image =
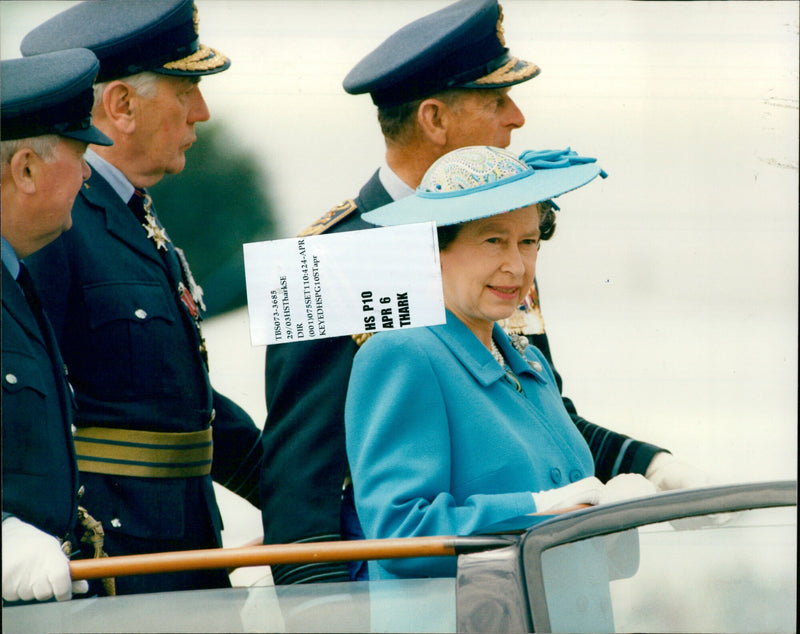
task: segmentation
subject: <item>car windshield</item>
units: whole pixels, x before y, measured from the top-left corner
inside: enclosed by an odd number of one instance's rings
[[[686,632],[794,632],[796,625],[796,506],[741,511],[719,518],[691,518],[642,526],[638,528],[568,543],[545,550],[540,557],[551,632],[609,631]]]

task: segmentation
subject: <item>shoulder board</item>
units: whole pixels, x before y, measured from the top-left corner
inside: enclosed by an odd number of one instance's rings
[[[349,199],[330,209],[327,213],[297,235],[299,237],[320,234],[328,229],[338,223],[357,209],[357,206],[353,199]]]
[[[362,333],[360,334],[355,334],[351,336],[353,340],[359,348],[375,333]]]

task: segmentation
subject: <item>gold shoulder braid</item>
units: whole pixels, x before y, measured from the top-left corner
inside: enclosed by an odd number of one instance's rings
[[[364,333],[360,334],[356,334],[352,335],[352,338],[357,345],[357,346],[361,347],[374,333]]]
[[[353,199],[348,199],[337,205],[330,210],[324,215],[298,234],[297,237],[301,237],[320,234],[341,221],[352,213],[357,210],[357,205]],[[370,337],[372,333],[364,333],[351,336],[359,348]]]
[[[338,223],[357,209],[357,206],[351,198],[334,207],[308,227],[299,233],[296,237],[301,237],[320,234],[328,229]]]

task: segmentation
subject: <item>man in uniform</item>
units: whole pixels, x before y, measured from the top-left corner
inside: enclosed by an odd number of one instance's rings
[[[78,524],[79,481],[71,432],[73,405],[66,370],[51,328],[22,260],[70,229],[72,203],[90,171],[83,157],[88,143],[108,145],[111,141],[91,125],[92,85],[100,64],[89,50],[77,49],[35,57],[2,61],[0,71],[1,150],[0,169],[2,274],[2,598],[7,602],[72,598],[72,592],[88,592],[87,581],[72,583],[67,558],[79,548],[74,532]]]
[[[461,0],[401,28],[355,66],[344,80],[344,89],[351,94],[369,93],[378,108],[378,118],[386,143],[385,163],[362,188],[358,196],[332,209],[302,234],[358,230],[373,227],[361,219],[361,214],[413,193],[428,167],[439,157],[456,148],[471,145],[509,146],[512,131],[524,125],[524,117],[508,94],[510,87],[537,76],[539,67],[511,56],[503,39],[502,10],[496,0]],[[337,338],[268,347],[266,359],[266,395],[268,414],[263,434],[265,467],[260,481],[265,543],[332,540],[359,536],[359,525],[353,509],[345,450],[343,412],[352,359],[358,348],[357,338]],[[704,481],[698,471],[675,461],[662,449],[601,428],[581,418],[569,398],[564,398],[565,407],[591,447],[598,477],[605,482],[621,472],[647,474],[658,487],[671,488]],[[552,361],[534,286],[524,307],[506,326],[526,336]],[[298,567],[275,566],[272,573],[277,584],[347,579],[344,565],[328,564]],[[553,486],[569,484],[562,474],[553,474]]]
[[[105,527],[105,552],[115,555],[220,547],[222,525],[211,478],[256,504],[261,453],[260,430],[240,407],[212,389],[201,330],[202,290],[195,283],[182,251],[173,245],[159,221],[147,189],[166,174],[179,173],[186,163],[184,154],[196,139],[194,126],[211,116],[198,86],[201,76],[222,72],[230,66],[227,56],[198,42],[198,14],[191,0],[83,2],[62,12],[28,33],[20,46],[24,55],[35,55],[54,49],[82,46],[93,51],[100,61],[93,114],[96,125],[115,142],[112,148],[91,148],[86,157],[94,173],[82,188],[73,208],[75,228],[37,255],[32,268],[67,361],[77,400],[75,441],[78,465],[86,488],[85,501]],[[226,570],[211,570],[118,578],[117,594],[229,586]]]

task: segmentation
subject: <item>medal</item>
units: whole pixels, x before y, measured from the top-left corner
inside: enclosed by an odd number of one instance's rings
[[[144,211],[144,221],[142,225],[147,232],[147,237],[153,241],[158,249],[167,250],[166,243],[170,241],[164,228],[160,226],[151,212],[152,204],[152,200],[149,194],[144,193],[142,202]]]

